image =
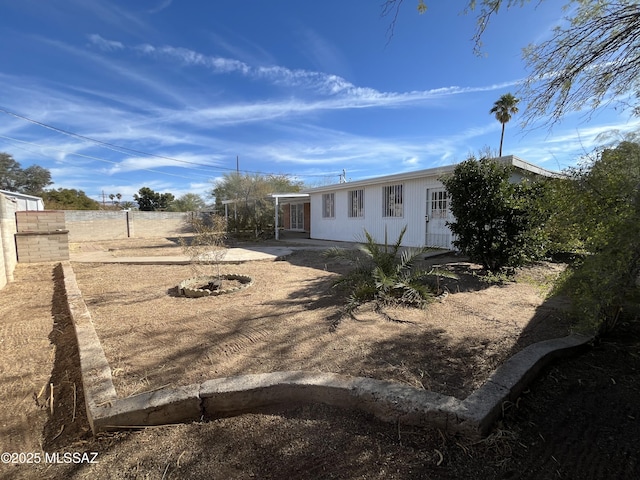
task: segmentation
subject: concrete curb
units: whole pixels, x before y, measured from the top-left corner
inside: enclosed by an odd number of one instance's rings
[[[531,345],[510,358],[495,371],[484,385],[463,400],[448,396],[388,381],[326,373],[295,371],[236,376],[208,380],[203,383],[145,393],[125,398],[118,398],[112,382],[111,371],[88,311],[78,287],[71,263],[65,260],[62,264],[66,294],[77,337],[87,413],[93,433],[112,430],[178,423],[232,416],[250,412],[258,412],[273,406],[306,403],[322,403],[345,408],[357,408],[371,413],[381,420],[409,425],[435,427],[449,433],[457,433],[473,439],[481,438],[489,433],[496,420],[502,415],[504,402],[514,402],[530,382],[554,359],[572,354],[588,345],[594,338],[576,334]]]

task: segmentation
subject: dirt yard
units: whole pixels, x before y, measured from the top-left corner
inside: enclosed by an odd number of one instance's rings
[[[96,464],[0,464],[0,478],[33,479],[178,479],[182,478],[223,479],[517,479],[640,479],[640,427],[640,387],[637,380],[640,369],[640,331],[637,320],[623,319],[617,331],[577,357],[556,362],[541,375],[514,405],[505,405],[505,416],[488,439],[475,443],[427,429],[405,427],[381,422],[359,412],[318,405],[296,407],[212,421],[109,434],[91,437],[84,409],[73,328],[64,307],[58,268],[45,265],[19,265],[15,281],[0,292],[1,372],[3,408],[0,412],[2,452],[98,453]],[[446,329],[447,317],[428,320],[426,312],[412,323],[391,323],[364,312],[359,321],[344,320],[330,333],[334,318],[325,319],[321,333],[337,343],[348,329],[368,330],[389,327],[397,331],[384,342],[399,339],[411,347],[410,332],[428,341],[422,351],[422,371],[384,367],[374,371],[394,373],[398,381],[443,384],[451,373],[436,375],[435,371],[481,374],[504,348],[509,352],[540,337],[561,306],[547,302],[533,311],[537,320],[517,331],[514,322],[505,326],[506,341],[501,342],[490,331],[498,325],[499,307],[487,308],[488,296],[473,310],[487,325],[453,337]],[[270,321],[286,323],[286,318],[275,318],[272,310],[278,305],[289,308],[290,316],[300,319],[306,311],[329,309],[334,293],[324,288],[342,265],[309,265],[301,252],[286,262],[267,264],[276,272],[300,267],[307,271],[285,300],[272,300]],[[225,329],[215,330],[215,324],[204,321],[215,334],[237,339],[228,353],[217,351],[220,360],[235,358],[240,370],[246,365],[259,369],[258,349],[282,353],[278,361],[287,363],[298,348],[277,350],[278,332],[242,340],[231,327],[246,323],[246,317],[228,310],[225,317],[211,313],[215,322],[231,318]],[[174,297],[174,278],[146,280],[139,284],[157,285],[133,297],[115,295],[142,281],[125,271],[102,270],[103,275],[115,273],[118,277],[102,276],[103,291],[94,293],[94,301],[107,294],[122,307],[140,302],[150,306],[156,297],[174,304],[195,305],[189,299]],[[553,270],[545,268],[524,272],[518,285],[488,286],[472,274],[458,281],[461,293],[452,294],[436,308],[452,308],[463,293],[495,294],[502,299],[510,289],[519,285],[528,292],[521,303],[539,300]],[[153,366],[186,347],[188,327],[196,328],[199,309],[191,313],[174,343],[161,328],[157,333],[147,325],[154,313],[141,310],[135,325],[144,325],[149,338],[163,338],[168,355],[160,351],[146,359]],[[119,389],[147,389],[162,382],[163,368],[141,377],[139,364],[120,358]],[[356,357],[357,370],[392,356]],[[159,242],[145,249],[175,253],[175,243]],[[55,409],[52,414],[47,403],[48,390],[40,387],[55,384]],[[203,359],[204,346],[196,344],[190,365]],[[455,358],[485,359],[480,370]],[[367,352],[401,354],[400,349],[376,349],[369,343]],[[450,391],[463,392],[473,381],[458,381]],[[91,250],[114,247],[86,244],[77,248]],[[166,378],[171,382],[183,378],[173,369]],[[304,341],[313,346],[311,336],[298,329]],[[314,288],[310,275],[324,278]],[[130,242],[126,246],[137,250],[141,245]],[[485,346],[478,338],[490,340]],[[219,368],[209,363],[209,371]],[[439,335],[427,335],[437,329]]]
[[[344,263],[328,260],[317,251],[295,251],[284,261],[223,265],[222,272],[252,276],[254,284],[243,291],[203,298],[188,298],[177,295],[176,284],[194,275],[190,266],[73,264],[79,286],[90,312],[112,370],[118,395],[125,396],[170,385],[184,385],[226,376],[287,370],[331,372],[390,380],[463,398],[479,387],[499,364],[517,351],[534,342],[566,335],[568,331],[557,302],[545,301],[543,289],[560,270],[557,265],[543,264],[521,273],[521,282],[495,286],[481,281],[474,274],[478,267],[452,257],[432,259],[445,269],[457,272],[458,279],[445,281],[451,292],[444,301],[432,304],[427,309],[391,308],[387,312],[395,321],[391,321],[365,307],[355,319],[342,317],[341,309],[344,299],[331,285],[347,267]]]

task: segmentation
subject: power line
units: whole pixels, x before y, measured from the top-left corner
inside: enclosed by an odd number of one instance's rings
[[[34,146],[41,148],[45,148],[60,152],[66,155],[75,156],[117,165],[121,164],[118,162],[84,154],[68,152],[52,147],[16,139],[8,136],[0,135],[0,138],[19,143]],[[174,174],[157,170],[145,168],[137,168],[137,170],[142,170],[160,174],[170,176],[187,179],[188,180],[194,178],[182,175]],[[207,178],[207,179],[211,178],[210,176],[200,175],[196,175],[196,177]],[[46,156],[43,152],[35,152],[31,151],[31,153],[37,153],[41,155]],[[64,163],[71,163],[58,159],[56,160]],[[29,151],[29,150],[23,147],[24,150]]]
[[[0,107],[0,112],[28,122],[47,129],[69,136],[96,144],[119,153],[142,155],[181,163],[195,165],[213,169],[240,172],[236,169],[227,167],[209,165],[201,163],[178,159],[166,156],[154,154],[106,142],[53,126],[30,118],[11,111],[1,106]],[[335,176],[332,174],[315,175],[309,174],[284,174],[288,176],[303,177],[318,177]],[[251,173],[265,175],[279,175],[274,173],[255,171],[243,170],[244,173]]]

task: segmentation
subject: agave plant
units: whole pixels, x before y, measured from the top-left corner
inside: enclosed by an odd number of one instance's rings
[[[428,270],[414,269],[414,263],[419,257],[432,249],[427,247],[401,249],[401,244],[407,228],[405,225],[394,244],[389,245],[386,231],[383,245],[379,244],[368,231],[364,231],[364,241],[355,249],[343,249],[334,247],[324,252],[326,257],[347,259],[354,265],[354,269],[337,280],[333,286],[345,288],[350,293],[344,311],[353,317],[359,306],[373,301],[375,310],[383,313],[384,306],[397,305],[406,305],[423,308],[431,302],[439,292],[427,282],[427,277],[442,276],[452,277],[450,273],[433,269]]]

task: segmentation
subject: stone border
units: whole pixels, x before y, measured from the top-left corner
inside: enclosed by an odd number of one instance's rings
[[[197,298],[209,296],[214,296],[231,293],[245,289],[253,284],[253,279],[249,276],[237,274],[223,274],[219,276],[211,275],[194,277],[181,281],[177,286],[179,295],[183,295],[189,298]],[[191,287],[192,284],[200,284],[219,279],[236,280],[240,282],[240,285],[236,287],[219,290],[210,290]]]
[[[300,371],[277,372],[220,378],[177,388],[163,389],[118,399],[112,382],[111,371],[96,333],[88,310],[80,292],[70,262],[62,262],[64,282],[70,312],[77,336],[87,415],[94,434],[104,431],[169,424],[232,416],[257,411],[277,405],[308,403],[322,403],[345,408],[357,408],[371,413],[381,420],[402,424],[435,427],[449,433],[457,433],[473,439],[485,437],[502,414],[504,402],[515,402],[527,385],[554,359],[570,355],[587,346],[593,341],[593,337],[575,334],[530,345],[503,363],[490,377],[484,385],[463,400],[393,382],[328,373],[316,373]]]

